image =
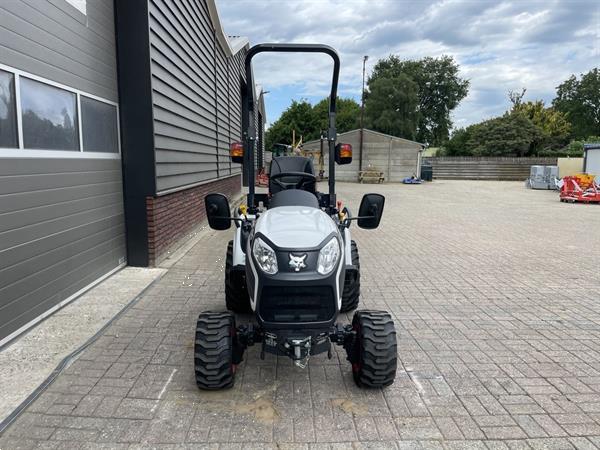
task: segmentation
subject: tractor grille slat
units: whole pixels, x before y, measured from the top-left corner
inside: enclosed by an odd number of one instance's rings
[[[332,288],[328,286],[306,287],[281,287],[267,286],[263,288],[259,306],[259,312],[263,320],[269,322],[323,322],[331,320],[335,314],[335,301]]]

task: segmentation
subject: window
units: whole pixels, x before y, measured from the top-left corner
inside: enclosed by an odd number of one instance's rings
[[[83,14],[86,15],[87,13],[87,1],[85,0],[65,0]]]
[[[22,120],[24,147],[31,149],[60,150],[79,151],[77,108],[76,94],[65,90],[23,77],[20,77]]]
[[[63,158],[87,158],[116,159],[120,158],[119,124],[119,108],[117,103],[38,76],[4,65],[0,63],[0,157]]]
[[[117,112],[116,106],[83,96],[80,97],[81,107],[83,145],[83,152],[97,152],[118,153],[118,135]]]
[[[18,136],[16,114],[15,87],[15,76],[11,73],[0,70],[0,148],[14,148],[18,147]]]

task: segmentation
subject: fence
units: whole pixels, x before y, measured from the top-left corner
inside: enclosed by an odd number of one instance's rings
[[[429,157],[423,159],[424,163],[429,162],[433,167],[433,178],[440,179],[464,179],[487,180],[526,180],[529,176],[530,166],[535,165],[557,165],[557,158],[546,157],[534,158],[502,157]]]

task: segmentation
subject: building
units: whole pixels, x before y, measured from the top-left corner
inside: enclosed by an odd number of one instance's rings
[[[584,144],[584,157],[583,168],[584,172],[595,176],[597,180],[600,180],[600,143],[590,143],[588,144]]]
[[[338,142],[351,144],[353,148],[353,160],[351,164],[336,167],[336,180],[356,182],[359,178],[360,166],[364,170],[371,168],[383,172],[386,182],[400,182],[406,177],[420,174],[421,155],[424,145],[416,142],[367,129],[364,129],[363,142],[362,165],[360,161],[360,141],[361,129],[356,129],[338,135]],[[316,140],[305,143],[302,149],[315,155],[315,171],[319,171],[320,165],[317,158],[321,148],[321,140]],[[323,141],[324,161],[323,168],[325,177],[327,176],[328,168],[327,141]]]
[[[241,166],[232,164],[228,156],[229,142],[241,139],[241,112],[245,99],[244,57],[249,45],[247,38],[225,36],[213,0],[13,0],[0,3],[0,345],[126,264],[138,266],[154,266],[204,219],[203,195],[212,190],[235,196],[241,189]],[[256,96],[262,122],[266,118],[260,92]],[[263,123],[257,123],[260,138]]]

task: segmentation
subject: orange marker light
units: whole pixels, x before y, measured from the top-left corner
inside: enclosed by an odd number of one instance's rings
[[[352,161],[352,147],[350,144],[342,143],[338,143],[335,148],[335,157],[336,163],[341,165],[346,164],[350,164]]]
[[[233,162],[239,163],[243,163],[244,149],[243,144],[240,142],[234,142],[230,144],[230,156]]]
[[[349,144],[341,144],[340,147],[340,157],[343,158],[352,158],[352,146]]]

